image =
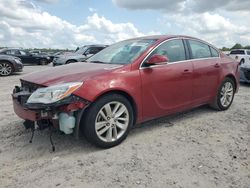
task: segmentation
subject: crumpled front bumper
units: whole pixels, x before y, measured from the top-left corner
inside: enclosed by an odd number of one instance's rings
[[[31,93],[30,93],[26,91],[22,91],[22,88],[16,86],[12,93],[13,106],[15,113],[21,118],[25,120],[36,121],[44,119],[52,119],[56,116],[61,112],[73,112],[86,108],[87,105],[88,107],[89,102],[77,96],[73,95],[70,96],[60,101],[50,104],[30,104],[26,103]]]

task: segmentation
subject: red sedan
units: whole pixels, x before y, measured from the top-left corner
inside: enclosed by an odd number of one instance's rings
[[[92,57],[85,63],[77,63],[58,67],[28,75],[21,80],[21,87],[16,86],[13,93],[13,99],[14,109],[17,115],[25,120],[24,124],[27,128],[34,127],[34,121],[39,128],[50,127],[56,127],[66,134],[74,133],[77,137],[81,132],[92,143],[100,147],[112,147],[122,142],[135,124],[207,104],[218,110],[227,110],[233,102],[234,94],[238,91],[239,83],[239,66],[237,62],[223,54],[218,49],[204,41],[195,38],[184,36],[150,36],[127,40],[113,44]]]

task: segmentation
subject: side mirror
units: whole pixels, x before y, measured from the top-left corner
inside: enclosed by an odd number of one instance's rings
[[[150,66],[150,65],[154,65],[167,64],[169,62],[169,58],[165,56],[156,54],[152,56],[151,56],[147,62],[145,63]]]

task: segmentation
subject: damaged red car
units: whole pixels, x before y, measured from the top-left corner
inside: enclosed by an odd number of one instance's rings
[[[67,134],[74,134],[77,138],[81,132],[88,141],[100,147],[108,148],[121,143],[127,136],[131,128],[136,124],[171,114],[207,104],[218,110],[225,110],[229,108],[239,87],[239,63],[221,53],[218,49],[204,41],[195,38],[184,36],[147,36],[118,42],[106,48],[89,59],[84,63],[76,63],[53,68],[43,71],[30,74],[21,79],[21,86],[16,86],[12,94],[15,113],[21,118],[25,120],[24,125],[28,128],[36,126],[40,128],[47,127],[54,127]]]

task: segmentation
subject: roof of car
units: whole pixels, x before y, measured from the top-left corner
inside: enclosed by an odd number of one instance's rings
[[[196,38],[184,35],[150,35],[152,36],[148,36],[136,37],[139,39],[153,39],[160,40],[164,40],[172,38],[183,38],[198,39]]]
[[[247,49],[232,49],[231,51],[244,50],[242,51],[247,50],[249,49]]]
[[[107,47],[108,45],[97,44],[93,44],[91,45],[85,45],[80,47]]]

